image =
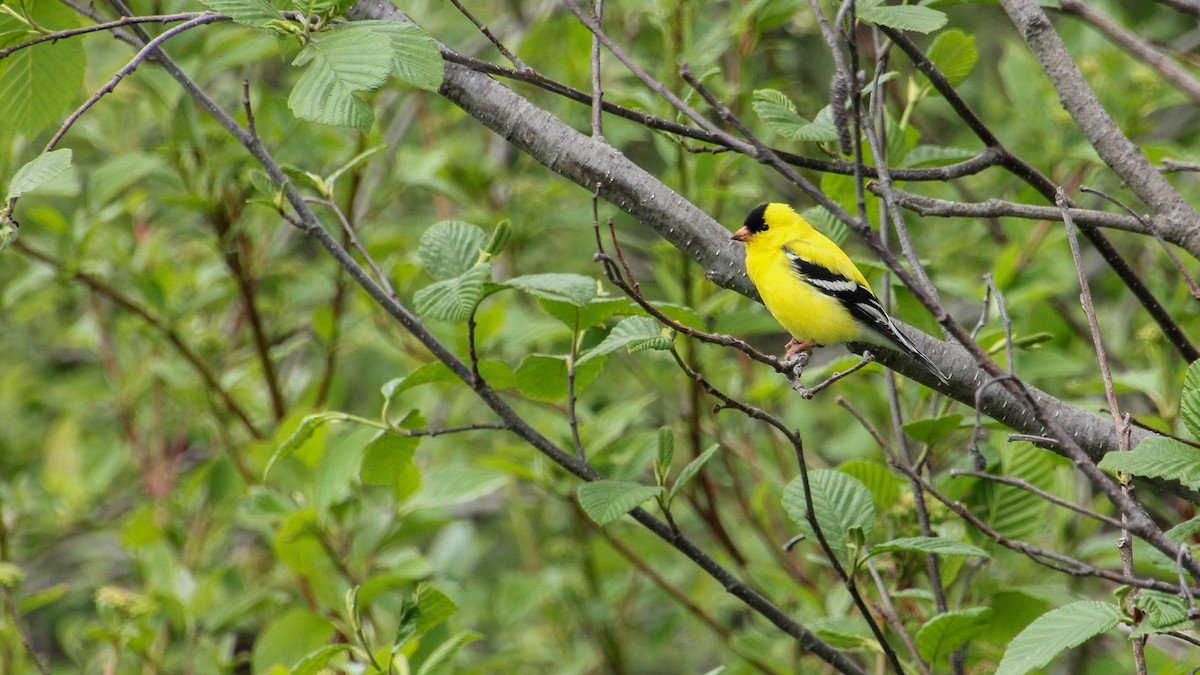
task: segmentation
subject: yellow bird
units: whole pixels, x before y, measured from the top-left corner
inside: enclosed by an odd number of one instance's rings
[[[898,350],[912,357],[946,383],[946,376],[895,325],[861,273],[845,252],[785,203],[761,204],[751,211],[742,227],[731,238],[746,244],[746,269],[768,310],[793,338],[787,345],[787,357],[792,357],[815,346],[852,341],[867,342]]]

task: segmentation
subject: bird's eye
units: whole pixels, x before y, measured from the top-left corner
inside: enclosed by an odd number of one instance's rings
[[[761,204],[750,212],[743,225],[753,234],[757,234],[768,230],[768,226],[765,220],[765,214],[768,204]]]

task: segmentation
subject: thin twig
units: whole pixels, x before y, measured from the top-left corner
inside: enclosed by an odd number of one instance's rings
[[[778,418],[762,409],[748,404],[724,393],[711,384],[703,375],[684,362],[678,351],[672,347],[670,351],[676,363],[687,376],[700,384],[705,391],[722,402],[716,409],[734,409],[752,418],[763,422],[779,431],[793,447],[799,467],[799,471],[805,502],[805,516],[825,556],[856,605],[887,658],[898,672],[903,671],[898,658],[860,593],[853,575],[846,571],[825,536],[816,515],[802,439],[798,431],[787,426]]]
[[[50,675],[51,671],[42,661],[33,646],[17,610],[16,604],[7,586],[0,584],[0,595],[2,595],[7,612],[22,645],[28,656],[42,675]]]
[[[1200,300],[1200,287],[1168,245],[1152,218],[1141,216],[1126,204],[1099,190],[1085,186],[1080,186],[1080,191],[1097,195],[1124,210],[1144,226],[1146,230],[1153,235],[1186,283],[1194,299]]]
[[[604,141],[602,112],[603,92],[601,78],[601,53],[599,36],[593,33],[592,38],[591,61],[592,111],[592,136],[598,140]],[[592,0],[592,19],[598,27],[602,25],[604,0]]]
[[[0,50],[0,61],[17,51],[47,42],[54,42],[75,36],[114,29],[135,24],[156,23],[172,23],[180,21],[188,21],[203,16],[221,16],[212,12],[187,12],[165,15],[127,17],[117,20],[79,28],[56,31]]]
[[[914,663],[920,672],[926,675],[931,675],[932,671],[929,666],[921,656],[910,633],[904,625],[892,601],[891,595],[878,570],[874,559],[867,559],[866,566],[876,586],[881,603],[881,612],[892,628],[900,637],[906,646]]]
[[[1105,523],[1115,528],[1121,529],[1125,526],[1119,519],[1108,516],[1074,503],[1046,491],[1019,477],[999,475],[978,471],[954,469],[950,471],[950,477],[970,477],[1013,486],[1028,492],[1048,502],[1068,509],[1085,516]]]
[[[527,71],[531,69],[514,53],[509,50],[490,30],[486,25],[481,22],[458,0],[451,0],[452,4],[493,44],[502,55],[520,71]]]

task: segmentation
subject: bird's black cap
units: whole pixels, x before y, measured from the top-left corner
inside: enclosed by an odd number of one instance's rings
[[[757,234],[768,229],[764,217],[768,204],[763,203],[753,209],[748,215],[744,222],[744,226],[753,234]]]

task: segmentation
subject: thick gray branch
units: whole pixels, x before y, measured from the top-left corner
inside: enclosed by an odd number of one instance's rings
[[[1112,168],[1144,203],[1153,210],[1163,229],[1179,229],[1180,244],[1189,251],[1200,244],[1200,215],[1154,167],[1135,144],[1123,133],[1095,95],[1045,13],[1034,0],[1002,0],[1002,5],[1041,64],[1044,71],[1057,92],[1061,102],[1102,160]]]

